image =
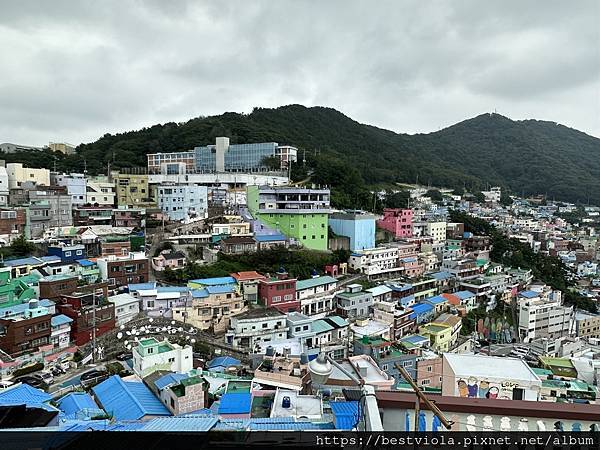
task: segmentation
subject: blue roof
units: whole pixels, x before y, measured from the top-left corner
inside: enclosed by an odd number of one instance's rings
[[[198,289],[196,290],[192,290],[191,292],[192,298],[205,298],[209,296],[207,289]]]
[[[27,384],[21,383],[23,384],[17,384],[6,389],[0,392],[0,406],[25,405],[28,407],[46,407],[45,403],[49,402],[52,398],[52,396],[42,390],[32,387]]]
[[[76,261],[76,262],[83,267],[88,267],[96,265],[96,263],[87,259],[80,259]]]
[[[435,305],[447,302],[447,299],[442,296],[435,296],[433,297],[425,298],[423,301],[434,304]]]
[[[10,311],[10,315],[18,315],[26,311],[29,307],[28,301],[24,303],[20,304],[9,307],[0,308],[0,317],[5,317],[6,313]],[[38,301],[38,306],[46,307],[48,308],[53,306],[56,304],[52,301],[47,299],[42,299]]]
[[[34,257],[28,257],[24,258],[21,258],[9,260],[5,260],[4,262],[4,266],[7,267],[11,267],[29,265],[40,265],[44,263],[44,261],[38,258]],[[60,260],[60,258],[57,259]]]
[[[187,292],[191,289],[185,286],[161,286],[156,288],[157,292],[177,292],[181,293],[183,292]]]
[[[146,283],[139,283],[129,284],[128,287],[129,291],[147,290],[151,290],[156,288],[156,283],[154,282],[150,282]]]
[[[100,410],[100,409],[93,399],[88,393],[80,392],[73,392],[66,395],[58,400],[58,408],[67,415],[71,415],[79,412],[83,410],[88,409]]]
[[[188,375],[179,373],[170,373],[161,377],[154,382],[155,386],[160,390],[161,390],[168,386],[174,384],[178,384],[182,380],[188,378]]]
[[[279,241],[283,241],[287,239],[285,235],[281,234],[276,234],[272,235],[257,235],[254,237],[257,242],[266,242]]]
[[[118,375],[114,375],[96,386],[92,389],[96,397],[106,412],[111,414],[118,420],[136,420],[148,415],[161,415],[168,416],[172,414],[169,411],[142,382],[137,382],[123,381]]]
[[[58,327],[58,326],[73,322],[73,319],[65,315],[61,314],[54,316],[51,319],[51,326],[54,327]]]
[[[248,429],[254,431],[295,431],[318,430],[325,430],[336,429],[332,423],[317,423],[308,421],[288,422],[278,423],[280,422],[256,422],[252,420],[248,424]]]
[[[240,360],[229,356],[221,356],[213,359],[207,363],[207,368],[224,367],[237,366],[241,364]]]
[[[432,311],[434,307],[430,304],[426,303],[421,303],[411,306],[412,312],[410,316],[411,319],[414,318],[419,315],[425,314]]]
[[[61,261],[61,258],[57,256],[51,255],[47,255],[49,256],[43,256],[38,259],[40,259],[44,262],[48,263],[53,262],[57,262]]]
[[[418,344],[425,341],[429,343],[429,338],[419,335],[410,335],[408,336],[403,337],[399,340],[402,342],[408,342],[414,344]]]
[[[252,397],[251,393],[227,393],[222,396],[220,400],[220,404],[218,412],[220,414],[241,414],[250,413],[251,409],[251,401]]]
[[[475,294],[469,291],[458,291],[460,292],[456,292],[452,295],[454,295],[458,297],[462,300],[464,300],[475,297]]]
[[[141,431],[163,431],[186,432],[184,431],[204,432],[209,431],[218,422],[218,418],[214,416],[189,416],[187,417],[172,417],[156,418],[146,422]]]
[[[534,298],[539,296],[539,293],[530,290],[526,290],[526,291],[519,292],[519,296],[527,298]]]
[[[392,285],[391,287],[393,291],[397,291],[401,292],[409,290],[413,287],[411,284],[405,284],[405,285],[398,286],[400,285]]]
[[[190,280],[191,283],[200,284],[206,286],[216,286],[221,285],[232,284],[236,283],[235,278],[230,276],[226,277],[220,277],[200,279]]]
[[[439,281],[451,278],[453,278],[453,276],[451,273],[443,271],[439,272],[437,272],[429,274],[428,275],[435,279]]]
[[[415,262],[417,261],[417,257],[413,257],[409,257],[399,258],[404,262]]]
[[[214,286],[211,285],[206,287],[207,292],[210,294],[220,294],[231,293],[235,292],[235,286],[218,285]]]
[[[341,402],[331,402],[330,405],[334,418],[334,424],[336,429],[349,430],[353,429],[357,424],[359,417],[358,411],[359,407],[357,401],[343,401]]]

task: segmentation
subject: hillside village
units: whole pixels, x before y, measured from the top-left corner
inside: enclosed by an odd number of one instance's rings
[[[98,176],[25,167],[22,163],[0,163],[0,406],[20,429],[170,431],[176,422],[178,431],[241,430],[338,430],[435,431],[443,425],[429,408],[415,413],[415,388],[434,400],[456,431],[498,430],[565,431],[598,430],[600,410],[597,400],[600,371],[600,239],[600,207],[555,201],[541,196],[523,198],[494,187],[472,193],[421,185],[397,186],[408,195],[406,206],[372,211],[337,209],[328,186],[289,180],[290,164],[303,160],[297,147],[270,142],[233,145],[227,136],[180,152],[147,154],[147,167],[113,170]],[[53,152],[74,152],[72,146],[53,143]],[[372,190],[375,204],[391,192]],[[25,147],[4,144],[5,154]],[[327,378],[315,376],[319,368],[327,371]],[[364,402],[364,388],[372,395]]]

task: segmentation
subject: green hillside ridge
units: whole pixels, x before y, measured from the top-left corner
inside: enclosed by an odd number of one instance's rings
[[[290,105],[273,109],[257,108],[250,114],[227,113],[217,116],[195,118],[184,123],[168,123],[114,135],[107,134],[94,142],[78,146],[76,156],[55,155],[50,152],[28,152],[0,155],[6,162],[22,162],[32,167],[54,167],[55,162],[58,170],[82,172],[86,161],[89,174],[106,173],[108,161],[113,169],[146,166],[146,153],[182,151],[211,143],[219,136],[229,136],[232,144],[270,141],[298,146],[301,158],[306,150],[307,167],[297,163],[293,168],[293,179],[304,179],[310,170],[313,182],[331,185],[334,189],[334,202],[339,206],[365,205],[373,203],[363,187],[370,185],[418,181],[424,184],[476,191],[491,185],[499,185],[519,195],[544,194],[565,201],[600,204],[600,139],[552,122],[532,120],[515,121],[497,114],[483,114],[436,132],[412,135],[402,134],[359,123],[331,108]]]

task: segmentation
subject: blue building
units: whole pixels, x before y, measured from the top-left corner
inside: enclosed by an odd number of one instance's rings
[[[421,324],[430,320],[434,317],[435,309],[433,305],[429,303],[418,303],[411,306],[410,308],[412,311],[409,319],[415,319],[417,324]]]
[[[329,219],[329,225],[334,233],[340,236],[344,236],[350,238],[350,250],[355,251],[373,248],[375,247],[376,217],[373,215],[359,212],[347,211],[349,212],[337,213],[332,214]]]
[[[47,251],[49,256],[56,256],[60,258],[62,262],[72,262],[86,258],[85,246],[81,244],[77,245],[65,246],[49,246]]]
[[[157,197],[158,205],[162,211],[168,216],[170,220],[177,221],[193,218],[206,218],[208,207],[208,189],[206,186],[188,185],[162,184],[157,187]]]

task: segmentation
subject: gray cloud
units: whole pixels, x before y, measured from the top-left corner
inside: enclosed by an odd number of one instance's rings
[[[270,1],[106,1],[0,2],[0,141],[39,145],[56,139],[75,143],[93,141],[106,132],[117,132],[168,121],[182,121],[200,115],[218,114],[227,111],[249,112],[254,106],[272,107],[292,103],[332,106],[359,121],[401,132],[428,132],[493,109],[514,119],[529,118],[553,120],[600,137],[600,3],[592,0],[573,3],[558,1],[531,2],[511,1],[483,2],[474,0],[442,1]]]

